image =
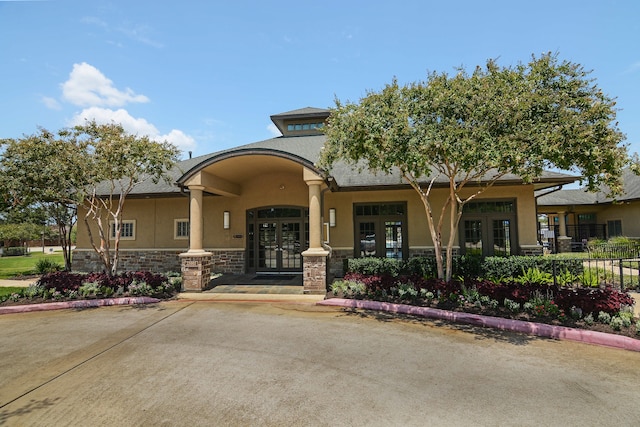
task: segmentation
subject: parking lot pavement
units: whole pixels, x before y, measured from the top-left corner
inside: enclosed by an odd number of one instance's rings
[[[0,425],[21,425],[404,425],[636,425],[640,412],[636,399],[640,393],[639,353],[543,339],[511,333],[372,312],[350,311],[295,302],[261,303],[201,301],[174,301],[144,306],[126,306],[3,315],[0,322]]]

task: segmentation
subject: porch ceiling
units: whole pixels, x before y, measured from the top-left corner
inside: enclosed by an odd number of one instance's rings
[[[185,185],[201,185],[205,187],[205,190],[211,193],[229,196],[237,196],[241,194],[242,186],[248,181],[258,176],[274,172],[298,174],[302,180],[303,174],[303,166],[300,164],[288,159],[266,155],[244,155],[246,156],[233,157],[221,160],[205,167],[186,182]]]

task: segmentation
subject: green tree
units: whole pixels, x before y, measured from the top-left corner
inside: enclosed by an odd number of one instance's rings
[[[86,163],[89,169],[89,179],[84,188],[83,206],[85,210],[84,221],[87,227],[90,243],[103,262],[106,272],[113,275],[117,272],[119,248],[121,235],[122,215],[127,196],[139,185],[149,181],[158,182],[162,180],[170,181],[169,171],[174,167],[180,151],[168,142],[157,143],[144,136],[138,136],[127,133],[120,124],[98,124],[94,120],[73,128],[73,136],[76,141],[87,146]],[[96,225],[98,236],[94,236],[91,226],[92,223]],[[113,235],[113,251],[110,241]]]
[[[65,261],[67,270],[71,268],[71,244],[78,206],[83,206],[85,214],[83,220],[87,227],[91,245],[99,256],[107,273],[115,274],[117,270],[122,214],[126,198],[136,186],[150,180],[155,182],[169,178],[168,173],[175,163],[179,152],[177,148],[167,142],[159,143],[125,132],[121,125],[115,123],[102,125],[90,120],[82,126],[60,130],[56,135],[42,128],[36,134],[19,139],[2,140],[4,151],[0,160],[0,182],[10,206],[26,208],[37,206],[45,208],[48,215],[59,227],[65,249]],[[95,224],[98,236],[93,235],[91,224]],[[114,231],[114,239],[110,238],[111,225]],[[110,245],[113,239],[113,251]]]
[[[63,130],[55,134],[42,128],[35,134],[18,139],[6,139],[1,142],[4,150],[0,159],[0,185],[3,189],[4,200],[8,207],[6,222],[30,222],[38,224],[41,229],[43,224],[50,223],[57,225],[65,261],[65,269],[71,270],[71,231],[77,219],[77,204],[83,200],[83,190],[88,180],[86,158],[87,144],[78,143],[68,130]]]
[[[559,60],[556,54],[546,54],[512,67],[501,67],[492,59],[483,67],[478,66],[471,75],[460,68],[453,77],[443,73],[430,73],[426,81],[399,86],[395,79],[379,92],[370,92],[357,103],[337,101],[326,127],[327,140],[318,165],[330,172],[334,163],[341,160],[375,172],[389,173],[398,169],[404,180],[419,193],[424,206],[434,247],[439,277],[450,281],[452,274],[452,249],[464,205],[475,198],[506,174],[516,174],[525,182],[532,182],[548,167],[580,173],[589,189],[595,190],[603,183],[615,194],[621,190],[620,176],[622,168],[628,161],[627,147],[623,145],[624,135],[617,129],[615,101],[603,93],[580,64]],[[444,177],[448,182],[448,196],[440,212],[433,212],[430,196],[437,180]],[[445,245],[441,236],[442,225],[448,219],[451,232]],[[469,197],[461,197],[464,187],[473,190]],[[446,270],[443,261],[442,248],[446,247]]]
[[[30,223],[10,223],[8,224],[0,224],[0,241],[18,241],[21,245],[28,240],[35,240],[41,237],[43,229],[41,225]]]

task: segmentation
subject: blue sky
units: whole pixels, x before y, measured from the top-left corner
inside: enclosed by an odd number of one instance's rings
[[[550,50],[589,69],[603,91],[617,100],[619,128],[625,133],[632,152],[640,152],[640,4],[637,0],[469,1],[286,1],[120,1],[53,0],[49,1],[0,1],[0,138],[16,138],[36,132],[38,125],[54,131],[90,118],[121,121],[130,132],[168,139],[184,150],[197,155],[273,137],[270,115],[308,106],[327,108],[334,105],[334,98],[356,101],[370,90],[379,90],[396,76],[401,84],[424,79],[429,71],[453,72],[459,65],[469,69],[496,57],[500,65],[513,65]]]

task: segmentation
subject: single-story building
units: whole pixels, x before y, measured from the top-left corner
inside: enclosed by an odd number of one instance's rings
[[[632,238],[640,238],[640,177],[627,168],[622,173],[623,187],[623,193],[615,198],[608,196],[606,191],[588,192],[583,189],[572,189],[552,191],[537,195],[538,214],[547,214],[548,222],[548,229],[554,232],[550,234],[559,251],[565,251],[569,248],[562,248],[558,238],[562,238],[571,244],[574,250],[580,250],[585,242],[591,239],[605,239],[616,236],[624,236]]]
[[[176,183],[147,183],[137,187],[127,200],[123,216],[120,258],[120,269],[145,269],[159,271],[182,271],[185,289],[202,290],[208,283],[211,272],[242,274],[302,274],[305,293],[324,293],[328,277],[341,275],[345,258],[371,256],[397,258],[433,254],[434,249],[428,229],[424,207],[416,191],[402,181],[399,173],[373,174],[339,162],[328,177],[315,166],[326,138],[321,128],[330,114],[329,110],[309,107],[270,116],[282,136],[182,161],[172,171]],[[542,254],[537,234],[534,191],[572,182],[576,177],[554,172],[545,172],[534,183],[526,184],[516,175],[504,176],[477,199],[466,206],[456,238],[456,253],[474,252],[486,255]],[[80,226],[72,264],[76,270],[95,270],[101,268],[97,257],[90,247],[86,231]],[[437,181],[432,191],[432,206],[437,213],[446,199],[448,181]],[[450,229],[445,224],[443,232],[446,240]]]

